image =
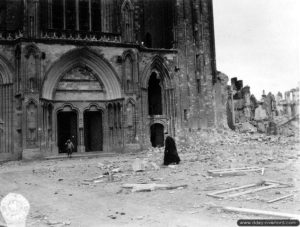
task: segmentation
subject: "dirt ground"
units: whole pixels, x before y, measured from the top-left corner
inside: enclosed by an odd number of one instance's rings
[[[137,153],[131,153],[119,154],[111,157],[59,159],[28,162],[17,161],[0,164],[0,200],[9,192],[15,192],[23,195],[29,200],[31,207],[26,226],[70,226],[87,227],[110,226],[193,226],[228,227],[237,226],[237,220],[243,218],[271,218],[266,216],[259,216],[237,213],[230,213],[218,208],[213,208],[212,204],[223,206],[250,208],[295,214],[300,214],[300,156],[299,141],[294,137],[265,136],[257,134],[253,135],[246,134],[242,135],[225,132],[209,135],[196,135],[188,140],[177,137],[179,154],[182,162],[173,168],[161,166],[163,158],[163,149],[152,149]],[[258,182],[261,180],[274,180],[289,183],[294,186],[282,188],[274,188],[229,199],[217,199],[206,195],[214,191]],[[187,188],[182,188],[170,190],[157,190],[149,192],[133,192],[129,189],[121,189],[124,183],[155,183],[176,185],[187,184]],[[213,177],[208,174],[207,170],[222,168],[246,167],[255,166],[266,168],[263,175],[259,172],[251,172],[238,176],[219,176]],[[138,157],[146,166],[145,171],[135,173],[132,169],[132,164]],[[107,175],[95,181],[87,181],[105,173],[113,170],[113,179],[109,180]],[[286,199],[272,203],[266,201],[293,193],[293,198]],[[0,223],[5,221],[0,215]]]

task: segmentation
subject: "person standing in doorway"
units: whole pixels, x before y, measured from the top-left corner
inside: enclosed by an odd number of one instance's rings
[[[69,158],[71,158],[74,148],[74,145],[70,139],[68,139],[65,144],[66,146],[66,151]]]

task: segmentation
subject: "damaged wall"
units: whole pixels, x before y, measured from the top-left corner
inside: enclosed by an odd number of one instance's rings
[[[275,134],[280,133],[282,126],[295,119],[299,119],[299,88],[293,89],[285,93],[284,98],[282,94],[279,92],[276,97],[270,92],[266,95],[264,90],[262,95],[261,100],[257,100],[254,95],[251,94],[249,86],[243,87],[243,81],[236,78],[231,78],[231,85],[227,89],[228,93],[227,112],[227,121],[228,125],[231,129],[240,131],[241,132],[256,132],[271,134]]]

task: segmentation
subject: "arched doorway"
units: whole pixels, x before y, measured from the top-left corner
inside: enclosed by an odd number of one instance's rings
[[[76,109],[76,117],[77,139],[76,144],[78,152],[110,150],[114,143],[109,143],[112,139],[110,134],[108,133],[110,129],[104,118],[104,113],[98,112],[99,108],[87,109],[92,103],[101,107],[101,111],[105,109],[105,104],[111,100],[119,100],[122,96],[120,80],[113,66],[104,58],[89,48],[81,48],[72,50],[65,54],[52,65],[46,73],[42,90],[42,99],[54,102],[54,110],[59,110],[64,106],[71,105],[74,110]],[[54,138],[60,152],[61,153],[64,137],[59,131],[70,131],[69,126],[60,126],[64,124],[64,116],[57,116],[52,125],[58,126],[52,130],[59,136]],[[119,126],[117,130],[121,136],[120,132],[123,127]],[[122,146],[122,141],[117,145]],[[115,136],[121,140],[124,138]],[[52,148],[49,149],[56,149],[56,147]]]
[[[103,149],[103,135],[102,116],[102,112],[100,111],[85,111],[84,114],[84,129],[85,145],[85,149],[87,152],[94,151],[102,151]]]
[[[75,153],[77,150],[77,127],[78,129],[77,122],[77,112],[72,110],[70,111],[59,111],[57,114],[57,138],[59,153],[64,153],[66,152],[65,145],[66,141],[70,138],[73,143],[75,148],[74,151]]]
[[[160,147],[164,146],[164,126],[162,124],[156,123],[152,125],[151,124],[150,131],[150,138],[152,146],[153,147]]]
[[[150,77],[149,81],[148,90],[148,105],[149,115],[162,115],[162,93],[160,83],[160,79],[157,74],[156,72],[153,72]]]

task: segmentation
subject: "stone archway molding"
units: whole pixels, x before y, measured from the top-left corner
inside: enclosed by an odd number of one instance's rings
[[[0,56],[0,84],[12,84],[13,82],[13,78],[12,76],[14,71],[12,66],[6,58],[1,55]]]
[[[166,89],[174,88],[174,84],[169,72],[168,68],[165,64],[163,58],[157,55],[155,56],[154,56],[151,62],[145,68],[142,74],[141,85],[142,88],[147,89],[149,80],[150,77],[153,72],[157,73],[161,79],[161,80],[163,84],[163,88]]]
[[[120,81],[115,71],[111,65],[101,56],[96,53],[92,50],[88,48],[78,48],[70,51],[65,54],[54,63],[46,73],[45,78],[43,84],[41,98],[48,100],[53,100],[55,92],[56,87],[62,76],[69,70],[79,65],[86,65],[95,72],[99,80],[103,82],[104,86],[105,86],[106,96],[108,100],[121,98],[121,92]]]

